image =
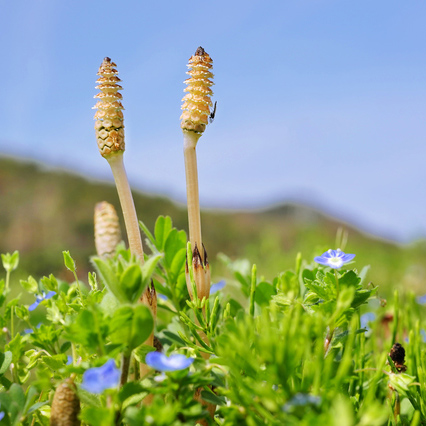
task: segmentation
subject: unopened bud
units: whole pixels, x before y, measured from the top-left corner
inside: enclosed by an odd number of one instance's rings
[[[121,102],[122,96],[118,91],[123,88],[117,83],[121,81],[117,76],[116,64],[107,57],[103,60],[98,72],[99,77],[97,81],[98,85],[95,87],[101,91],[94,97],[99,100],[94,107],[97,111],[94,117],[96,121],[95,126],[97,142],[99,150],[102,156],[107,157],[112,154],[118,152],[124,152],[125,148],[124,135],[124,127],[123,106]]]
[[[103,257],[109,257],[114,254],[117,246],[121,240],[121,232],[118,217],[114,206],[105,201],[97,203],[95,207],[94,221],[95,235],[95,245],[98,256]]]
[[[210,79],[214,77],[210,70],[212,67],[212,60],[202,47],[199,47],[193,56],[192,55],[187,66],[191,69],[187,73],[191,77],[185,81],[187,88],[183,90],[187,93],[182,100],[184,102],[181,108],[183,112],[181,116],[181,129],[188,131],[193,131],[197,133],[203,133],[208,123],[208,118],[210,114],[210,108],[212,105],[211,96],[213,93],[210,87],[214,84]]]

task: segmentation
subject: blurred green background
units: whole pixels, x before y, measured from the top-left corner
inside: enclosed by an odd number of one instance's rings
[[[257,264],[259,276],[271,279],[281,271],[294,267],[296,253],[301,252],[304,259],[311,263],[313,257],[330,248],[336,248],[336,234],[347,233],[345,252],[356,253],[355,266],[359,269],[366,265],[372,265],[367,278],[380,288],[380,294],[387,297],[395,287],[412,289],[417,294],[425,293],[426,284],[426,241],[420,240],[407,245],[401,245],[369,235],[311,208],[302,205],[284,204],[260,211],[218,211],[210,210],[202,212],[202,224],[203,238],[212,268],[213,283],[230,275],[218,257],[218,253],[224,253],[232,259],[247,258],[249,262]],[[89,258],[95,254],[93,220],[95,203],[105,200],[113,204],[121,217],[118,198],[115,187],[111,183],[89,180],[81,176],[56,169],[49,169],[40,164],[0,157],[0,253],[20,251],[21,259],[19,271],[20,278],[26,278],[30,274],[37,278],[51,273],[60,278],[72,280],[72,275],[63,267],[62,250],[69,250],[76,261],[79,277],[87,282],[87,273],[92,270]],[[135,203],[139,218],[153,231],[156,218],[160,215],[170,215],[176,228],[187,230],[186,208],[165,198],[150,196],[134,191]]]

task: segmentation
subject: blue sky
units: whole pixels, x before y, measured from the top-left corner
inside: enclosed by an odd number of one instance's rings
[[[2,131],[0,137],[0,152],[32,158],[97,178],[112,179],[107,162],[98,155],[93,128],[93,110],[97,69],[106,55],[117,63],[123,83],[126,135],[125,163],[131,183],[140,190],[167,195],[178,201],[185,201],[185,184],[179,115],[187,60],[201,44],[214,60],[214,100],[218,101],[216,118],[200,140],[197,148],[200,179],[200,198],[204,206],[228,208],[259,207],[286,200],[299,200],[322,209],[379,235],[404,240],[426,235],[425,156],[426,56],[426,1],[365,0],[355,1],[332,0],[212,1],[195,2],[93,1],[22,0],[1,3],[0,36],[2,48]]]

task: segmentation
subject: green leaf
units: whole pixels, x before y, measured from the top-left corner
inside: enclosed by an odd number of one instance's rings
[[[124,303],[128,302],[126,295],[120,286],[120,282],[118,278],[115,273],[113,266],[108,260],[97,257],[93,257],[91,260],[98,272],[101,278],[104,285],[120,302]]]
[[[110,338],[112,343],[121,343],[127,345],[130,352],[135,348],[140,345],[148,338],[152,331],[154,326],[153,318],[150,309],[144,305],[138,305],[136,306],[128,306],[118,309],[111,320],[110,325]]]
[[[6,372],[10,365],[12,361],[12,352],[8,351],[4,352],[6,353],[1,353],[0,351],[0,375],[2,375]]]
[[[132,264],[124,270],[120,277],[120,287],[126,295],[128,301],[131,302],[138,300],[143,290],[142,283],[142,275],[141,268],[139,264]]]
[[[3,266],[6,271],[10,273],[11,272],[17,268],[19,264],[19,252],[14,250],[13,254],[7,253],[5,254],[1,254],[2,262]]]
[[[143,283],[143,287],[141,293],[150,282],[153,274],[158,263],[163,256],[162,254],[158,254],[156,255],[150,256],[141,267],[142,273]]]
[[[265,282],[261,282],[257,285],[255,293],[255,301],[258,305],[264,306],[268,305],[272,297],[272,296],[276,294],[276,291],[274,287],[269,283]]]
[[[53,274],[50,274],[49,277],[45,277],[45,276],[41,279],[41,283],[45,290],[48,291],[53,291],[58,292],[59,285],[57,280]]]
[[[165,243],[164,248],[165,255],[164,260],[164,264],[166,269],[170,270],[173,261],[176,255],[180,250],[185,249],[186,251],[186,235],[184,231],[179,231],[176,229],[172,229],[169,234]]]
[[[342,285],[347,286],[358,287],[361,281],[361,277],[360,279],[355,272],[351,270],[349,270],[339,277],[339,284]]]
[[[172,229],[172,219],[168,216],[159,216],[155,224],[154,234],[155,236],[155,245],[159,251],[164,251],[165,244],[170,232]]]
[[[75,272],[76,270],[75,262],[73,258],[71,256],[69,252],[70,251],[63,251],[64,265],[65,263],[66,268],[72,272]]]
[[[112,408],[94,407],[87,407],[82,410],[81,419],[88,424],[92,426],[110,426],[115,424],[115,412]]]
[[[224,397],[220,397],[215,394],[212,392],[207,391],[203,390],[201,393],[202,400],[212,404],[221,406],[226,404],[226,401]]]
[[[34,293],[33,294],[38,292],[38,284],[36,280],[31,276],[29,276],[27,281],[23,280],[20,280],[20,283],[23,288],[30,293]]]
[[[18,384],[14,383],[9,390],[9,394],[11,397],[13,402],[18,406],[20,411],[23,411],[25,404],[25,394],[22,388]]]

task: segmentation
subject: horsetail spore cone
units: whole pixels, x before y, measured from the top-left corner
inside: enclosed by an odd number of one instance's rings
[[[210,113],[210,108],[212,105],[211,96],[213,93],[210,87],[214,84],[210,79],[214,77],[210,70],[212,67],[212,60],[202,47],[199,47],[189,61],[187,66],[191,69],[187,73],[191,77],[185,81],[187,88],[183,90],[188,93],[184,96],[182,108],[183,112],[181,116],[181,128],[185,131],[191,131],[201,133],[205,130]]]
[[[101,257],[109,257],[114,254],[117,246],[121,240],[121,233],[118,216],[113,205],[105,201],[97,203],[95,207],[94,219],[95,237],[95,243],[97,255]]]
[[[95,115],[96,122],[95,127],[98,146],[101,155],[107,158],[111,153],[118,152],[124,152],[125,148],[124,135],[124,127],[123,106],[121,102],[122,96],[119,92],[123,88],[117,83],[122,80],[117,76],[118,72],[115,68],[116,64],[107,57],[103,60],[98,72],[99,77],[97,81],[98,85],[95,87],[101,91],[94,97],[99,99],[94,108],[98,110]]]
[[[80,402],[76,392],[76,387],[72,378],[68,378],[57,387],[52,403],[51,409],[50,426],[77,426],[81,424],[80,420],[78,418],[80,411]]]

